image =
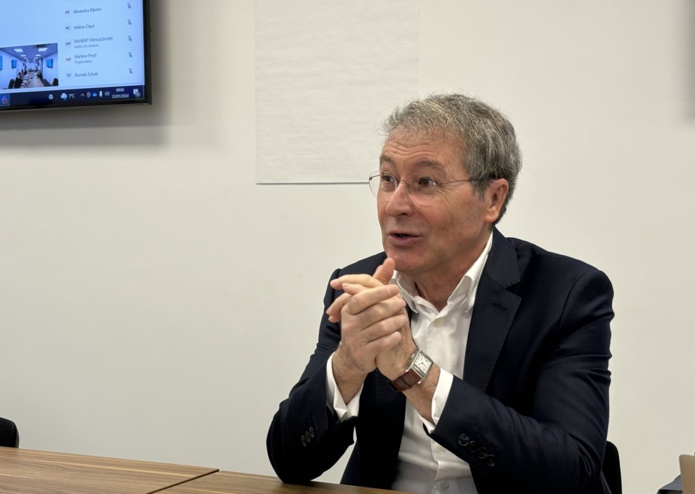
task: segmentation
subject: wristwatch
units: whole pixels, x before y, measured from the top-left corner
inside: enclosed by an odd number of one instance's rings
[[[423,381],[428,374],[433,364],[433,360],[418,348],[411,356],[409,365],[404,374],[389,383],[396,391],[402,392]]]

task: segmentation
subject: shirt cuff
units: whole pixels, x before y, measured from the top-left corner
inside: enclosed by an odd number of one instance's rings
[[[440,368],[440,373],[439,378],[432,401],[431,415],[434,423],[432,423],[425,419],[420,417],[427,430],[431,435],[442,414],[448,398],[453,382],[453,375],[450,373]]]
[[[359,401],[362,391],[363,385],[352,399],[347,405],[344,401],[338,389],[332,370],[332,364],[333,354],[328,359],[326,370],[326,387],[327,405],[335,410],[339,423],[352,418],[358,416],[359,408]]]

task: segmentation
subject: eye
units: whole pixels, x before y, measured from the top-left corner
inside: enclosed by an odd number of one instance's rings
[[[382,173],[381,176],[381,182],[383,186],[391,188],[395,188],[398,184],[398,180],[393,176],[387,173]]]
[[[438,185],[438,182],[434,179],[430,177],[420,177],[417,181],[417,186],[419,190],[426,191],[434,191]]]

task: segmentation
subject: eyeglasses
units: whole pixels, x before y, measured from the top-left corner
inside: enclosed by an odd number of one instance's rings
[[[373,172],[369,178],[369,186],[374,196],[387,195],[394,193],[401,182],[405,184],[407,193],[412,200],[420,204],[425,205],[430,204],[439,191],[451,185],[460,183],[481,181],[483,179],[466,179],[454,180],[446,182],[439,182],[432,178],[427,176],[417,177],[410,183],[384,172]]]

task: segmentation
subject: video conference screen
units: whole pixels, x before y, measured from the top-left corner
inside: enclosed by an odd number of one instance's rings
[[[20,0],[12,2],[3,2],[0,35],[0,111],[48,108],[62,108],[151,102],[149,74],[149,1],[145,0]]]

